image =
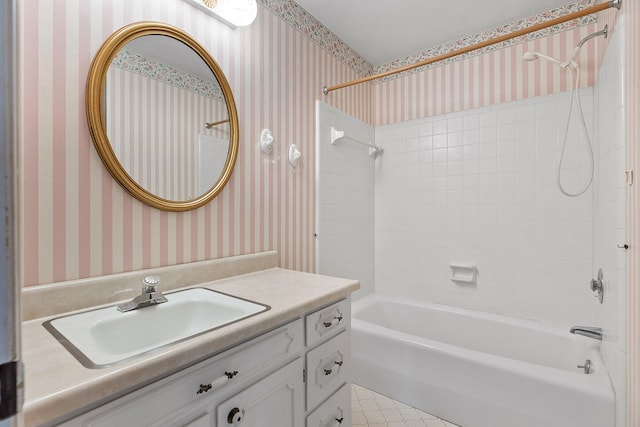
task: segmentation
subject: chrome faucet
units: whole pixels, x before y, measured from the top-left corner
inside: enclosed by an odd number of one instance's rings
[[[576,326],[570,327],[570,333],[580,335],[598,340],[602,340],[602,329],[598,327]]]
[[[141,308],[166,302],[169,300],[156,288],[159,282],[159,276],[146,276],[143,281],[142,293],[130,301],[118,305],[117,309],[122,312],[125,312]]]
[[[597,279],[592,279],[590,283],[590,287],[592,291],[596,293],[596,296],[601,304],[603,303],[603,295],[604,291],[603,280],[603,272],[601,268],[598,271]]]

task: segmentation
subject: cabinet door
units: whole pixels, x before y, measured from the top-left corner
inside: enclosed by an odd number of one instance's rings
[[[304,394],[303,371],[303,358],[299,358],[260,381],[242,391],[219,405],[217,409],[217,427],[233,426],[252,427],[301,427],[304,423],[303,398]]]
[[[211,427],[211,417],[209,413],[205,413],[194,418],[192,417],[189,419],[182,420],[177,424],[174,425],[179,425],[183,427]]]

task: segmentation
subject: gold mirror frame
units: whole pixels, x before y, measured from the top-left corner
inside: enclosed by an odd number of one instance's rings
[[[138,22],[124,27],[113,33],[103,44],[94,57],[89,70],[86,88],[86,112],[90,133],[96,149],[105,166],[114,179],[134,197],[146,204],[162,210],[173,211],[184,211],[198,208],[212,200],[222,190],[229,180],[235,165],[239,146],[239,129],[237,112],[233,96],[228,82],[221,68],[209,53],[194,39],[182,30],[167,24],[155,22]],[[225,165],[220,177],[210,190],[193,199],[182,201],[175,201],[162,198],[145,189],[128,174],[118,159],[109,140],[106,129],[104,112],[105,84],[108,70],[117,53],[130,41],[146,35],[161,35],[171,37],[185,44],[195,51],[209,67],[218,81],[225,99],[229,116],[230,132],[229,148]]]

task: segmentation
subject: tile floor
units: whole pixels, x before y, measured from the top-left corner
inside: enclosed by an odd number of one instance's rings
[[[357,385],[352,383],[352,426],[381,427],[460,427],[456,425],[424,412]]]

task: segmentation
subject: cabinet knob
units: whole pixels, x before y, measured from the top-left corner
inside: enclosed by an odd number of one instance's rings
[[[238,407],[234,407],[229,413],[227,419],[228,423],[234,425],[238,426],[242,422],[243,416],[243,411],[241,411]]]

